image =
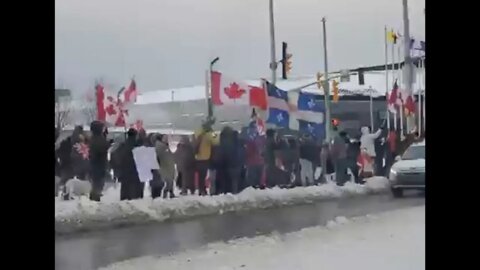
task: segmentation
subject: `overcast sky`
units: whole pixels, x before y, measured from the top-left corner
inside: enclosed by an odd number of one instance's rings
[[[67,87],[78,93],[91,89],[96,78],[101,78],[116,88],[127,84],[131,76],[135,75],[139,91],[147,91],[203,84],[206,69],[210,60],[217,56],[221,58],[216,67],[231,76],[241,79],[270,78],[268,66],[270,55],[268,15],[268,0],[56,0],[55,20],[55,85]],[[384,25],[402,31],[402,0],[274,0],[277,49],[277,59],[281,57],[281,42],[286,41],[293,56],[293,75],[313,74],[323,69],[323,51],[321,25],[321,17],[326,15],[330,70],[335,70],[384,63]],[[410,31],[413,37],[421,39],[425,38],[424,0],[409,0]]]

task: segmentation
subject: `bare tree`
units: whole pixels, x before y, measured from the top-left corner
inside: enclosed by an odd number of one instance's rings
[[[63,129],[66,125],[70,123],[72,110],[71,97],[71,93],[69,89],[60,76],[56,84],[55,91],[55,124],[58,129]],[[62,90],[66,93],[59,94],[57,97],[57,90],[60,91]]]
[[[80,105],[80,108],[82,116],[86,123],[89,124],[97,119],[97,113],[96,92],[96,85],[99,81],[100,80],[96,80],[93,90],[90,90],[86,92],[84,97]]]
[[[97,110],[95,102],[91,103],[93,102],[86,101],[85,104],[82,105],[81,111],[86,122],[88,124],[96,120],[97,116]]]
[[[65,102],[57,102],[55,105],[55,123],[57,127],[57,128],[62,129],[69,123],[71,110],[70,103],[71,102],[67,102],[63,101]]]

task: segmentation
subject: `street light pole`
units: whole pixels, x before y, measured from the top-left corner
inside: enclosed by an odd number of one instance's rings
[[[211,84],[210,79],[214,64],[219,60],[219,57],[217,57],[211,61],[209,66],[209,70],[207,71],[206,80],[206,89],[207,107],[208,119],[212,119],[213,115],[213,107],[211,99]]]
[[[326,25],[326,21],[325,17],[322,18],[323,30],[323,36],[324,58],[324,73],[325,79],[324,90],[325,112],[325,121],[326,137],[326,141],[330,143],[331,137],[331,122],[330,99],[329,84],[328,65],[327,40]]]
[[[273,0],[269,0],[269,14],[270,32],[271,52],[271,57],[270,68],[272,72],[272,79],[271,77],[272,84],[276,84],[276,72],[277,64],[276,59],[275,38],[274,18],[273,5]]]

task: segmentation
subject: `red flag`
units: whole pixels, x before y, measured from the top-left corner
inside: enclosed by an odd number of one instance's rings
[[[211,75],[212,97],[212,103],[217,106],[224,105],[246,105],[259,108],[266,111],[267,105],[266,92],[263,87],[251,86],[243,82],[227,77],[221,73],[216,71],[212,71]]]
[[[265,89],[261,87],[249,86],[250,88],[250,106],[257,107],[262,110],[266,110],[267,108],[267,102],[266,93]]]
[[[103,85],[99,84],[98,84],[95,86],[96,90],[96,95],[97,115],[97,120],[101,121],[105,121],[106,119],[106,113],[104,105],[105,94]]]
[[[402,96],[401,92],[397,83],[397,81],[395,81],[393,88],[388,97],[387,106],[388,104],[388,110],[393,113],[397,113],[398,109],[398,107],[402,105],[403,103]]]
[[[137,98],[137,92],[136,83],[134,79],[132,79],[130,84],[126,91],[124,93],[124,99],[125,103],[135,103]]]
[[[405,112],[407,116],[415,113],[415,103],[414,99],[412,95],[410,95],[406,98],[405,105]]]

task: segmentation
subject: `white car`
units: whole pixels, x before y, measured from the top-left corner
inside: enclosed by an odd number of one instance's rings
[[[412,144],[405,152],[402,156],[396,157],[396,161],[392,166],[390,170],[389,177],[392,192],[395,197],[403,197],[403,190],[410,189],[425,190],[425,142],[423,142]]]

